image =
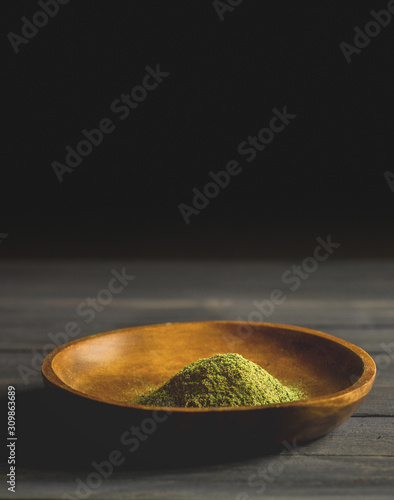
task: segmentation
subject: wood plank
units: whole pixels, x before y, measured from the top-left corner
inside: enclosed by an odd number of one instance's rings
[[[238,463],[195,468],[138,472],[124,471],[115,471],[109,479],[98,482],[99,486],[91,489],[91,498],[104,499],[148,498],[158,500],[180,499],[201,500],[212,499],[219,500],[231,498],[235,500],[248,500],[265,498],[298,499],[350,498],[355,499],[371,499],[375,500],[392,498],[392,493],[394,486],[394,457],[338,457],[280,456],[270,456]],[[39,472],[20,468],[17,492],[12,498],[48,499],[63,498],[66,493],[76,499],[77,478],[85,484],[89,475],[93,470],[84,471],[78,474],[46,471]],[[9,498],[2,493],[0,498]]]
[[[371,391],[366,399],[355,413],[355,415],[361,416],[380,415],[390,416],[394,416],[394,395],[392,385],[392,381],[390,386],[379,386],[377,381],[377,385],[374,385]]]
[[[206,263],[137,263],[106,262],[80,263],[0,263],[0,343],[2,347],[13,347],[19,343],[31,347],[46,344],[48,333],[62,331],[67,321],[76,321],[83,330],[82,335],[134,325],[174,321],[192,321],[222,319],[233,320],[239,317],[246,320],[257,309],[253,302],[267,299],[274,288],[281,288],[288,299],[276,307],[272,314],[262,318],[272,322],[308,326],[326,331],[342,329],[347,330],[347,338],[356,343],[351,331],[385,329],[386,336],[380,341],[389,340],[390,330],[394,328],[394,311],[393,262],[383,263],[331,264],[329,272],[319,269],[294,292],[287,289],[279,277],[284,263],[236,263],[232,264]],[[96,313],[92,323],[86,323],[87,317],[78,315],[76,308],[88,297],[95,297],[100,290],[107,285],[112,269],[121,270],[123,266],[137,277],[101,311]],[[373,272],[373,287],[369,284]]]
[[[123,319],[118,316],[113,319],[100,316],[95,319],[88,325],[78,317],[65,315],[61,320],[44,319],[31,321],[16,318],[13,323],[4,323],[0,318],[0,350],[5,349],[11,350],[41,348],[51,340],[49,334],[56,335],[60,332],[64,332],[65,326],[69,321],[75,321],[82,331],[74,338],[78,338],[110,330],[155,323],[167,323],[175,320],[184,321],[202,321],[208,319],[213,315],[199,311],[183,311],[175,310],[161,311],[157,310],[147,315],[140,315],[137,319],[135,314]],[[307,324],[307,318],[298,325],[304,326],[328,333],[357,345],[371,354],[387,353],[384,347],[394,342],[394,328],[380,327],[365,325],[349,325],[349,329],[343,326],[325,325],[320,322]],[[233,320],[237,317],[231,314],[216,315],[212,319],[223,320]],[[281,317],[278,322],[286,323],[285,318]],[[392,356],[389,352],[394,350],[390,348],[388,355]],[[105,316],[105,310],[101,313]],[[293,322],[287,324],[298,324]]]
[[[248,297],[258,300],[265,298],[262,292],[269,292],[275,288],[280,288],[292,295],[314,298],[316,293],[324,294],[324,298],[335,299],[339,301],[343,298],[388,300],[393,297],[394,261],[371,261],[325,262],[305,280],[300,280],[300,287],[294,291],[290,290],[291,284],[286,284],[281,276],[295,263],[275,262],[231,262],[117,261],[66,261],[44,262],[4,261],[0,263],[1,286],[0,297],[28,297],[51,295],[54,287],[59,298],[74,297],[78,291],[82,298],[106,286],[112,276],[111,271],[125,268],[127,273],[135,275],[132,285],[139,297],[165,296],[169,298],[176,296],[190,296],[205,299],[207,290],[212,297],[226,293],[234,299]]]
[[[336,429],[330,433],[323,437],[296,449],[301,455],[316,456],[382,456],[394,457],[394,418],[380,417],[359,417],[353,416]]]
[[[17,370],[18,365],[31,366],[32,348],[40,349],[48,340],[48,334],[62,331],[66,322],[74,320],[81,326],[81,336],[134,325],[179,321],[247,318],[255,308],[253,302],[268,299],[274,288],[282,289],[287,298],[266,320],[272,322],[303,325],[327,332],[355,343],[372,354],[378,366],[378,378],[369,396],[353,417],[327,436],[299,448],[296,455],[283,457],[283,472],[267,481],[264,493],[257,492],[262,483],[248,483],[248,479],[260,470],[269,468],[278,457],[262,457],[233,464],[187,468],[182,470],[130,471],[117,470],[90,498],[220,499],[235,498],[243,492],[245,498],[307,498],[391,498],[394,487],[394,425],[393,356],[382,348],[382,343],[389,344],[394,341],[394,261],[361,261],[337,262],[333,259],[323,263],[294,292],[282,279],[283,273],[297,262],[124,262],[120,261],[74,262],[43,262],[3,261],[0,265],[0,345],[9,350],[0,352],[0,385],[12,383],[18,386],[20,450],[29,445],[36,463],[20,463],[18,489],[14,498],[60,498],[65,493],[74,494],[77,476],[84,480],[92,468],[70,472],[67,462],[56,471],[57,454],[50,448],[57,445],[75,458],[81,440],[87,454],[101,460],[106,458],[101,448],[68,429],[63,429],[64,439],[48,440],[41,436],[56,435],[56,421],[49,423],[42,381],[39,373],[24,386]],[[123,269],[137,277],[88,324],[75,310],[86,297],[93,297],[108,284],[112,269]],[[43,467],[45,456],[51,457],[52,465]],[[0,498],[10,497],[2,491]]]

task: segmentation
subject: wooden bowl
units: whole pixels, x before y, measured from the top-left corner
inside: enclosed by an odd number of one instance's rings
[[[305,328],[286,325],[221,321],[174,323],[142,326],[107,332],[76,340],[59,347],[48,355],[42,366],[43,379],[63,403],[62,414],[71,420],[78,410],[78,427],[120,447],[128,453],[145,450],[148,454],[158,456],[165,450],[166,462],[173,456],[192,457],[237,456],[242,453],[258,454],[300,443],[322,436],[344,422],[360,405],[372,387],[376,371],[373,359],[360,348],[330,335]],[[301,388],[308,398],[294,402],[259,406],[204,408],[170,408],[143,406],[135,403],[136,396],[162,384],[186,365],[198,359],[225,352],[235,352],[256,363],[287,385]],[[139,426],[139,433],[129,430],[135,425]],[[75,409],[75,402],[86,406]]]

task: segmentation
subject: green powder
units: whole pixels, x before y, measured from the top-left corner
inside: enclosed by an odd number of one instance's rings
[[[235,353],[218,354],[209,358],[200,359],[185,367],[168,381],[156,390],[141,396],[136,403],[147,405],[158,406],[189,407],[215,407],[261,405],[294,401],[306,397],[300,390],[288,387],[284,385],[262,368],[256,364]]]

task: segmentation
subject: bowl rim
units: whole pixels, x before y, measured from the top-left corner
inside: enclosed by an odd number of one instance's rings
[[[59,346],[48,354],[43,361],[41,372],[45,382],[54,388],[65,390],[70,393],[99,403],[131,409],[154,411],[161,411],[181,413],[200,413],[230,411],[234,412],[243,411],[264,411],[275,408],[296,407],[300,408],[321,405],[327,405],[331,406],[334,402],[339,403],[345,403],[348,398],[350,402],[357,401],[365,397],[371,389],[376,376],[376,365],[371,356],[361,348],[347,341],[321,331],[294,325],[274,323],[218,320],[212,321],[170,322],[141,325],[108,331],[82,337]],[[177,325],[216,324],[246,324],[258,326],[264,326],[276,329],[280,329],[307,334],[323,338],[340,345],[356,354],[363,363],[363,370],[359,379],[347,388],[327,395],[304,399],[291,402],[253,406],[211,407],[205,408],[152,406],[111,401],[107,401],[82,392],[69,386],[59,378],[52,366],[52,362],[60,352],[82,342],[99,337],[146,327],[160,327],[176,323]]]

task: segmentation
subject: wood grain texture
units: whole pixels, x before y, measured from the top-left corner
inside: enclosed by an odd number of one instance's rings
[[[208,498],[221,499],[248,500],[275,499],[279,498],[314,499],[340,498],[384,500],[391,499],[394,486],[394,457],[299,456],[283,458],[283,470],[275,476],[269,470],[279,471],[278,457],[271,457],[228,465],[202,467],[186,470],[158,471],[153,474],[148,472],[116,472],[96,489],[92,489],[91,498],[116,500],[145,498],[155,500],[204,500]],[[81,472],[78,476],[66,472],[60,475],[45,471],[37,479],[37,472],[20,470],[21,484],[17,494],[11,498],[26,499],[57,499],[66,493],[76,499],[77,477],[85,483],[90,471]],[[269,480],[257,477],[260,470]]]
[[[323,499],[331,497],[375,500],[392,498],[394,487],[394,387],[394,355],[383,348],[394,342],[394,261],[371,261],[325,262],[293,291],[282,279],[283,273],[297,262],[131,262],[119,261],[49,262],[1,261],[0,266],[0,383],[3,390],[9,382],[17,385],[19,400],[19,454],[18,489],[13,498],[61,498],[64,493],[74,494],[77,476],[83,481],[92,470],[91,461],[107,460],[109,451],[102,448],[50,415],[40,376],[32,377],[27,386],[21,381],[17,368],[21,365],[31,366],[32,349],[40,350],[49,342],[48,333],[62,332],[67,321],[76,321],[81,328],[80,337],[113,329],[172,321],[234,320],[241,316],[244,320],[255,308],[253,302],[268,299],[273,289],[281,289],[287,300],[275,309],[267,320],[318,329],[352,342],[371,354],[377,365],[377,379],[371,392],[354,416],[333,432],[301,448],[283,464],[283,471],[267,483],[264,493],[258,493],[258,486],[247,483],[251,475],[268,466],[279,456],[269,456],[233,463],[185,468],[178,470],[118,470],[97,489],[92,492],[91,498],[214,499],[235,499],[244,491],[246,499],[277,498]],[[88,323],[75,311],[78,305],[107,286],[113,269],[121,271],[123,267],[136,278]],[[64,456],[53,459],[53,446],[61,447]],[[48,437],[55,435],[60,424],[64,437],[53,441]],[[1,482],[0,498],[10,498]],[[0,471],[3,476],[7,470],[3,464]]]

